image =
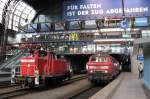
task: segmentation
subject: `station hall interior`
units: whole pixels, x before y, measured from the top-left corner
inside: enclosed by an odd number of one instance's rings
[[[150,94],[150,66],[149,68],[150,60],[150,19],[150,2],[147,0],[133,0],[130,4],[130,0],[117,0],[114,3],[113,0],[0,0],[0,74],[7,73],[11,73],[13,68],[18,66],[20,63],[19,59],[32,50],[44,50],[48,52],[52,52],[56,54],[57,60],[61,57],[65,58],[68,62],[71,70],[75,75],[87,73],[87,64],[90,58],[94,55],[98,55],[102,53],[106,53],[117,60],[121,67],[121,73],[130,73],[133,75],[137,75],[137,79],[139,74],[138,66],[141,64],[143,65],[143,76],[142,81]],[[135,2],[135,5],[132,4]]]

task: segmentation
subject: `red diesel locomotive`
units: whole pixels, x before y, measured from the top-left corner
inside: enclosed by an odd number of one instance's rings
[[[94,55],[90,57],[88,62],[86,66],[88,74],[88,78],[92,83],[96,83],[101,81],[105,81],[109,82],[112,79],[119,73],[119,69],[120,69],[119,63],[116,59],[109,55]]]
[[[12,76],[11,83],[18,83],[24,86],[32,87],[39,86],[41,84],[48,84],[50,80],[53,81],[55,81],[54,80],[59,82],[65,79],[69,79],[71,76],[70,69],[68,61],[63,58],[59,58],[58,60],[57,56],[52,52],[49,52],[38,50],[35,51],[30,51],[27,56],[24,56],[20,58],[19,66],[18,66],[16,70],[16,68],[12,70]],[[18,72],[16,71],[17,69],[18,71]]]

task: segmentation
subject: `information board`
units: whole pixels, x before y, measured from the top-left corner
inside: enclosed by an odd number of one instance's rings
[[[137,55],[137,60],[142,61],[144,61],[144,56],[142,55]]]

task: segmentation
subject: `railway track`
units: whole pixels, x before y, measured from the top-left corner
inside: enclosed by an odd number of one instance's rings
[[[5,81],[7,82],[1,82],[0,85],[0,89],[4,88],[11,87],[10,81]]]
[[[22,95],[30,93],[27,91],[28,89],[14,88],[10,90],[9,88],[9,91],[5,93],[1,93],[0,95],[0,99],[7,99],[13,97],[19,96]]]
[[[40,92],[46,90],[50,90],[63,86],[67,85],[80,80],[87,78],[87,76],[86,75],[82,75],[84,76],[75,77],[67,81],[65,81],[61,84],[54,86],[46,87],[46,88],[42,86],[38,88],[31,89],[27,88],[22,88],[19,86],[10,86],[12,85],[8,86],[10,85],[6,86],[3,86],[3,90],[0,90],[0,99],[6,99],[19,96],[24,95],[31,93],[35,93]]]
[[[15,84],[17,85],[11,85],[10,81],[5,81],[7,82],[1,82],[0,85],[0,89],[4,89],[13,87],[18,86],[20,85]]]
[[[84,76],[76,77],[75,77],[69,80],[63,82],[62,85],[68,84],[73,82],[81,80],[87,78],[87,75],[82,75]]]
[[[106,85],[110,83],[107,83],[103,82],[105,83],[100,83],[95,85],[94,87],[94,85],[84,90],[78,91],[80,92],[75,92],[77,93],[67,98],[68,99],[88,99],[96,93],[106,86],[108,86]]]
[[[102,86],[93,86],[89,88],[84,90],[84,91],[79,92],[76,94],[68,98],[71,99],[88,99],[92,96],[103,88]]]

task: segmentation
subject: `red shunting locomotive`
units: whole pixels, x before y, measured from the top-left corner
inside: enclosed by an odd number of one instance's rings
[[[38,50],[34,50],[36,51],[31,51],[28,53],[26,53],[26,56],[21,57],[19,61],[19,65],[18,67],[13,69],[12,72],[12,76],[11,83],[14,84],[20,84],[25,87],[25,86],[32,87],[38,86],[42,84],[49,84],[50,81],[53,80],[60,82],[66,79],[70,79],[71,75],[70,71],[69,62],[65,59],[61,57],[59,58],[58,59],[56,53]]]

